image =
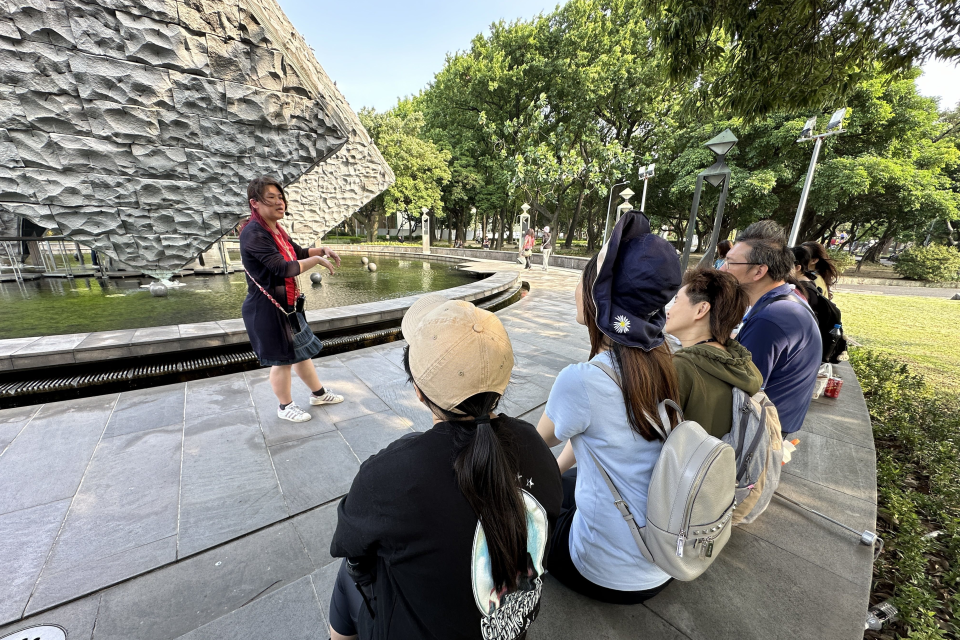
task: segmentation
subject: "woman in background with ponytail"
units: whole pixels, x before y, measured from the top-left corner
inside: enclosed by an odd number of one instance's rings
[[[363,463],[339,509],[337,528],[331,544],[331,555],[345,558],[334,586],[328,617],[332,640],[352,637],[385,639],[464,638],[513,640],[523,636],[537,615],[551,531],[560,510],[562,495],[559,471],[551,453],[530,424],[494,412],[510,379],[514,358],[508,335],[496,315],[464,301],[450,301],[436,294],[427,294],[410,307],[401,324],[408,345],[403,361],[418,399],[432,411],[433,427],[423,433],[408,433]]]

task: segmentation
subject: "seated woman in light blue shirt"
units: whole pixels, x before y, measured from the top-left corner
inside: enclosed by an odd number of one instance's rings
[[[587,597],[614,604],[637,604],[657,594],[671,581],[670,576],[643,558],[591,456],[595,456],[619,490],[640,526],[644,525],[648,484],[663,443],[644,417],[657,415],[657,404],[664,399],[679,400],[679,385],[668,347],[663,343],[664,306],[679,290],[680,270],[675,251],[662,239],[644,232],[646,219],[638,214],[630,221],[621,220],[603,253],[588,262],[576,290],[577,321],[588,328],[591,344],[591,361],[606,364],[624,381],[623,389],[602,369],[589,363],[572,364],[561,371],[552,389],[538,431],[550,447],[569,440],[557,462],[563,475],[564,503],[551,543],[548,571],[563,584]]]

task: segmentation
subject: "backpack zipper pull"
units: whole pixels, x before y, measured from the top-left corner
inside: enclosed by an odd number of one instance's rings
[[[686,538],[685,532],[681,531],[678,536],[677,547],[677,554],[676,552],[677,557],[683,557],[683,550]]]

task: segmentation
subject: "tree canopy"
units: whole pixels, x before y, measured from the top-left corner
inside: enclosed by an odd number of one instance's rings
[[[844,134],[825,139],[800,234],[801,240],[828,238],[842,228],[855,236],[957,242],[960,223],[960,108],[940,113],[934,100],[920,96],[915,85],[918,68],[897,62],[885,46],[904,34],[892,28],[846,68],[834,59],[833,50],[803,43],[804,29],[796,30],[799,45],[765,50],[770,69],[822,56],[834,75],[802,75],[788,85],[761,73],[742,80],[749,48],[768,45],[748,41],[780,5],[761,2],[739,17],[736,29],[722,21],[733,8],[721,2],[705,5],[703,19],[710,29],[692,32],[698,57],[689,57],[692,75],[664,39],[664,21],[686,3],[648,0],[572,0],[549,13],[511,23],[499,22],[472,40],[468,49],[451,54],[426,90],[381,115],[365,109],[360,115],[397,175],[397,184],[365,209],[380,215],[428,206],[437,215],[436,231],[443,227],[462,240],[469,228],[484,228],[496,244],[509,240],[520,205],[529,202],[534,225],[556,227],[567,246],[578,237],[597,250],[608,208],[625,185],[637,192],[633,202],[638,206],[643,188],[637,169],[656,161],[658,174],[649,182],[646,211],[654,223],[684,235],[697,174],[715,161],[703,142],[729,127],[740,141],[726,159],[733,173],[721,232],[725,234],[768,216],[789,227],[797,208],[813,145],[796,142],[807,118],[818,115],[821,131],[835,105],[851,108]],[[915,56],[952,51],[952,31],[923,32],[935,19],[913,16]],[[719,190],[705,186],[695,232],[702,238],[711,228]],[[830,37],[890,19],[855,12],[829,30]],[[794,84],[830,85],[816,98],[792,93]],[[731,91],[728,100],[704,99],[723,81]],[[773,100],[743,97],[759,86],[780,96]],[[784,34],[799,8],[803,2],[783,12]],[[936,19],[948,25],[953,7]],[[821,11],[839,11],[841,5],[827,3]],[[736,46],[726,46],[724,37],[736,38]],[[823,99],[832,90],[839,102]]]

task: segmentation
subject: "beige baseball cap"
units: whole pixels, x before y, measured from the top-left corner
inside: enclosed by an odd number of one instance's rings
[[[401,326],[403,336],[409,345],[409,362],[414,381],[423,394],[441,409],[449,411],[471,396],[484,392],[503,394],[508,384],[514,363],[513,350],[507,333],[499,319],[495,314],[462,300],[449,300],[438,294],[427,294],[415,302],[404,315]]]

